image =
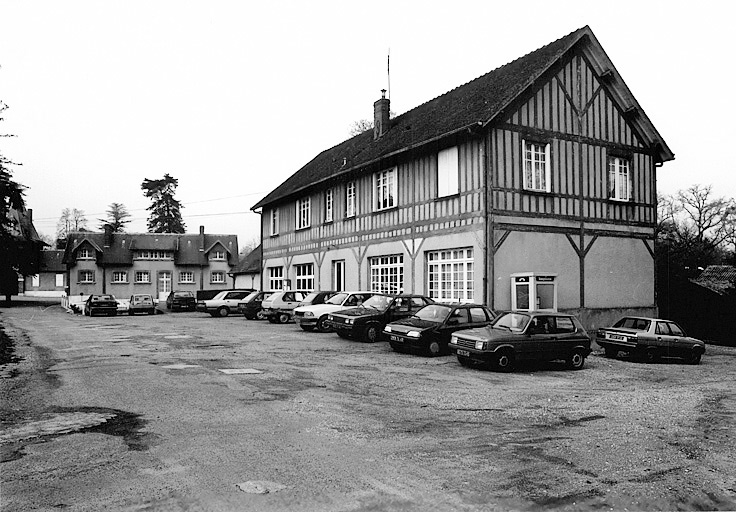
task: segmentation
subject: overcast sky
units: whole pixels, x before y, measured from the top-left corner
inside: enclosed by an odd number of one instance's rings
[[[0,140],[3,155],[22,165],[14,168],[14,179],[27,186],[26,199],[39,232],[53,237],[62,208],[83,209],[94,230],[112,202],[124,203],[134,217],[127,231],[145,233],[149,202],[139,188],[144,179],[157,179],[168,173],[180,181],[177,193],[188,232],[196,232],[202,224],[208,233],[237,234],[241,246],[260,236],[259,217],[249,208],[318,153],[345,140],[354,121],[372,117],[372,104],[387,85],[387,55],[390,49],[390,91],[392,112],[402,113],[588,24],[676,158],[658,170],[659,192],[671,193],[696,183],[713,185],[717,195],[736,196],[736,163],[729,150],[734,143],[735,102],[733,102],[736,1],[493,1],[261,1],[67,1],[0,0],[0,98],[8,107],[0,132],[17,136]]]

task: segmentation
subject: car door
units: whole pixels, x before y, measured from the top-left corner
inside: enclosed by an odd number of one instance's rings
[[[408,297],[398,297],[390,307],[384,323],[390,323],[397,320],[409,317],[411,314],[411,299]]]
[[[231,310],[236,311],[238,306],[238,303],[246,296],[246,292],[230,292],[225,295],[224,300],[225,303]]]
[[[532,318],[527,328],[526,335],[519,340],[519,345],[516,350],[517,358],[536,360],[549,359],[551,354],[556,350],[553,344],[553,337],[551,334],[550,317],[545,315],[540,315]]]
[[[671,342],[670,355],[675,356],[681,356],[679,355],[690,353],[693,346],[692,342],[678,325],[673,322],[667,322],[670,330],[671,338]]]
[[[660,352],[661,355],[666,357],[670,356],[670,352],[671,348],[675,342],[676,337],[672,335],[668,322],[658,321],[655,327],[655,337],[654,344]]]
[[[466,329],[474,326],[470,318],[468,308],[462,307],[453,310],[448,317],[439,328],[440,342],[449,343],[452,333],[462,329]]]
[[[551,333],[548,342],[544,345],[547,349],[545,357],[548,359],[567,358],[575,346],[577,346],[586,340],[578,333],[574,322],[571,317],[563,316],[550,317]]]

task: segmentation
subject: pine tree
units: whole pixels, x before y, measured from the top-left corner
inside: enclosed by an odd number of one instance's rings
[[[185,227],[180,211],[182,207],[179,201],[174,198],[175,191],[179,181],[166,173],[162,179],[156,180],[144,179],[141,187],[144,192],[145,197],[150,198],[153,203],[146,209],[151,212],[147,222],[148,231],[152,233],[185,233]]]
[[[131,215],[128,211],[124,204],[114,202],[109,205],[106,219],[98,219],[100,223],[99,228],[103,229],[108,225],[111,227],[113,232],[117,233],[125,231],[125,225],[129,223]]]

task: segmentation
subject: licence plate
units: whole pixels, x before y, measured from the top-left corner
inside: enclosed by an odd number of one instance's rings
[[[399,342],[403,342],[403,339],[400,337],[395,335],[391,335],[390,337],[390,341]]]
[[[606,337],[608,339],[620,341],[626,341],[626,337],[621,335],[615,334],[607,334]]]
[[[458,355],[465,356],[470,356],[470,352],[466,350],[460,349],[458,349],[457,352]]]

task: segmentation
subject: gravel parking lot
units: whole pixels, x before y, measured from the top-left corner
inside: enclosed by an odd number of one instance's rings
[[[511,375],[461,367],[453,356],[433,358],[393,353],[387,343],[363,344],[328,334],[302,332],[297,326],[246,320],[242,317],[214,318],[202,313],[178,313],[136,317],[90,318],[64,313],[59,306],[0,309],[0,324],[13,345],[15,358],[0,365],[0,390],[4,397],[0,429],[2,510],[333,510],[349,511],[504,510],[736,510],[736,464],[734,436],[736,349],[709,345],[700,366],[672,361],[649,365],[592,354],[581,372],[566,371],[561,364],[522,367]]]

